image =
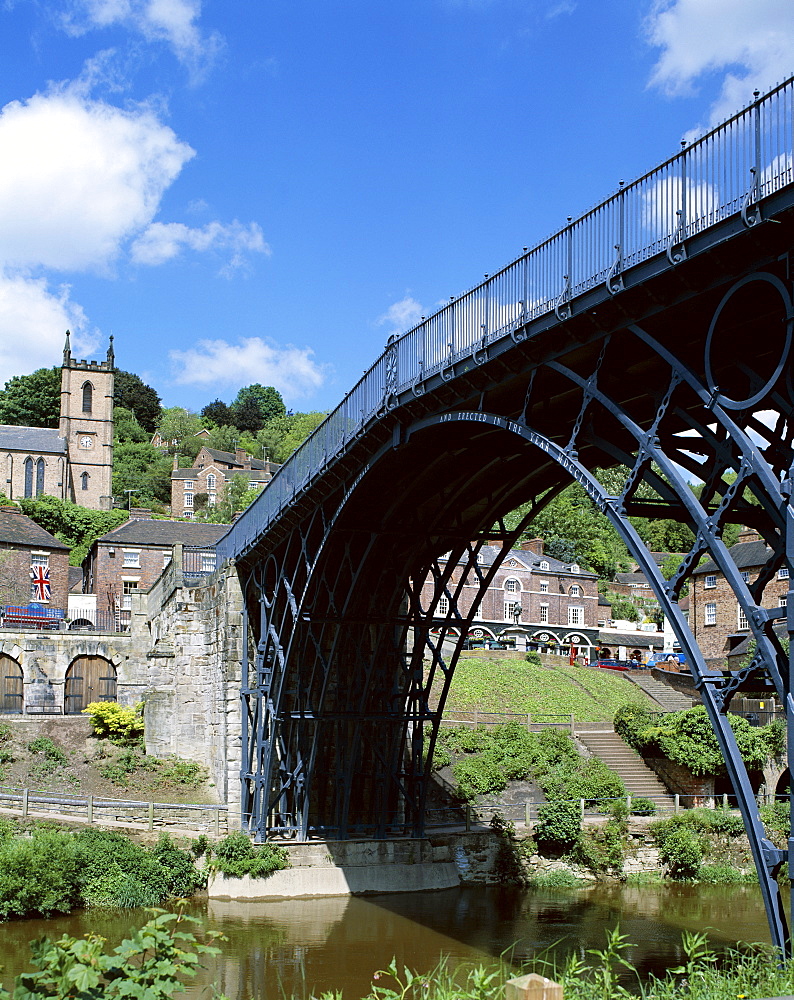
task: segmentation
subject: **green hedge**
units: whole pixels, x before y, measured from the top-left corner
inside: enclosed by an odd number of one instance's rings
[[[616,713],[614,720],[615,729],[624,740],[646,757],[663,757],[688,768],[695,775],[720,775],[725,773],[725,763],[704,706],[667,714],[660,718],[644,708],[633,704],[622,706]],[[779,756],[782,751],[782,734],[780,725],[775,723],[762,727],[753,727],[745,718],[729,714],[728,719],[742,757],[749,769],[761,769],[769,756]]]

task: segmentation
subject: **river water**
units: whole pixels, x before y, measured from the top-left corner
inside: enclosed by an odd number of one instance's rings
[[[770,941],[758,886],[648,886],[601,885],[582,890],[526,890],[509,887],[470,887],[424,893],[264,902],[194,901],[189,910],[206,928],[220,930],[228,937],[221,956],[206,960],[207,968],[187,994],[192,997],[209,996],[205,985],[214,983],[233,1000],[282,1000],[293,995],[305,1000],[326,990],[343,990],[345,1000],[356,1000],[368,993],[374,973],[393,959],[420,972],[430,971],[444,954],[456,962],[490,962],[506,954],[518,968],[542,952],[556,949],[558,955],[604,945],[604,929],[619,925],[634,943],[629,956],[644,977],[679,963],[682,930],[707,930],[717,950],[741,941]],[[16,973],[30,968],[28,941],[42,935],[101,933],[113,945],[148,916],[141,911],[93,911],[84,911],[46,921],[19,921],[0,925],[0,960],[5,968],[0,980],[9,987]]]

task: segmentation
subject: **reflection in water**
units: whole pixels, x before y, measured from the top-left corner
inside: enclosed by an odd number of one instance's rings
[[[221,930],[228,938],[221,955],[211,961],[187,995],[207,996],[206,987],[213,982],[233,1000],[281,1000],[294,994],[303,1000],[326,990],[343,990],[346,1000],[355,1000],[368,992],[374,972],[387,966],[392,958],[420,972],[430,970],[444,954],[454,962],[491,960],[503,955],[518,967],[552,948],[560,955],[604,945],[604,930],[618,923],[634,944],[630,956],[643,977],[681,962],[680,931],[707,929],[716,948],[742,940],[769,940],[758,887],[673,886],[631,887],[604,885],[584,890],[528,891],[506,887],[450,889],[438,892],[367,897],[244,902],[210,900],[193,904],[190,911],[208,928]],[[27,942],[40,935],[100,933],[113,945],[147,917],[140,911],[89,911],[47,921],[22,921],[0,925],[0,959],[6,967],[1,980],[8,986],[14,974],[30,967]]]

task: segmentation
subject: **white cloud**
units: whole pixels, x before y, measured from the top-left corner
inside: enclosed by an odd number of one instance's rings
[[[765,90],[791,74],[794,45],[794,11],[789,0],[657,0],[647,24],[649,42],[662,50],[650,82],[672,95],[691,92],[696,81],[706,73],[725,73],[721,93],[710,113],[711,124],[721,121],[749,103],[754,89]]]
[[[0,113],[0,147],[5,151],[0,161],[0,264],[31,267],[42,266],[59,270],[104,269],[118,256],[122,243],[151,224],[163,194],[195,152],[147,109],[126,112],[101,101],[90,101],[69,89],[7,104]]]
[[[194,78],[200,78],[212,63],[223,43],[219,33],[203,33],[197,23],[201,13],[201,0],[73,0],[62,20],[67,31],[74,35],[83,35],[89,30],[120,26],[139,33],[149,42],[164,42],[170,46],[179,60],[187,66]]]
[[[69,286],[63,285],[53,292],[45,280],[0,273],[0,385],[4,384],[12,375],[29,372],[41,367],[49,367],[58,361],[63,345],[66,328],[73,332],[72,347],[76,354],[87,356],[97,348],[97,337],[87,329],[86,318],[82,308],[71,300]]]
[[[419,323],[425,311],[419,302],[407,294],[403,299],[391,305],[388,310],[377,319],[377,325],[388,325],[396,333],[402,333]]]
[[[323,384],[326,372],[312,360],[313,350],[287,345],[281,348],[258,337],[249,337],[234,345],[222,339],[198,341],[195,347],[184,351],[175,350],[168,353],[176,366],[175,383],[202,386],[226,386],[237,387],[254,382],[274,386],[286,396],[298,397],[310,394]]]
[[[229,274],[246,263],[245,252],[256,252],[270,254],[270,249],[263,236],[260,226],[254,222],[246,226],[235,220],[230,224],[212,222],[201,228],[192,228],[180,223],[153,223],[136,239],[131,248],[132,260],[137,263],[154,266],[161,264],[177,256],[185,248],[201,251],[220,249],[231,251],[231,256],[222,272]]]

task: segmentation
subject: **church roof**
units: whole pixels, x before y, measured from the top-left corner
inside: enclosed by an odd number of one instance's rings
[[[66,440],[59,436],[58,428],[45,428],[9,425],[0,425],[0,451],[20,451],[40,454],[45,453],[66,454],[67,448]]]
[[[8,545],[18,545],[30,547],[37,546],[43,547],[48,549],[69,550],[69,546],[59,540],[37,524],[29,517],[21,513],[0,509],[0,543]]]

